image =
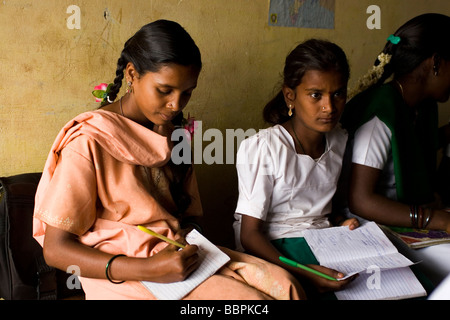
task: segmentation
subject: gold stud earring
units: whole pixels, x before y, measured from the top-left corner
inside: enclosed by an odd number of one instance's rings
[[[289,109],[288,114],[290,118],[293,114],[292,109],[293,109],[292,105],[290,105],[288,107]]]

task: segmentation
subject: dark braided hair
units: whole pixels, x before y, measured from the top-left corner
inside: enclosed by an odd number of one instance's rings
[[[397,79],[412,72],[425,60],[435,55],[435,66],[439,66],[440,59],[450,61],[450,36],[448,30],[450,30],[450,17],[446,15],[435,13],[427,13],[414,17],[401,26],[393,35],[400,38],[399,42],[395,44],[388,40],[381,53],[390,57],[390,61],[385,65],[381,74],[379,77],[371,74],[371,71],[361,79],[359,83],[350,96],[351,97],[367,89],[372,86],[377,86],[381,85],[392,76]],[[380,54],[374,63],[375,67],[380,65]],[[369,82],[364,79],[371,79]]]
[[[106,101],[113,101],[116,99],[121,87],[124,76],[124,71],[129,63],[131,62],[141,77],[148,72],[158,72],[161,67],[170,64],[176,64],[186,66],[194,66],[201,70],[202,64],[200,51],[194,41],[184,28],[175,22],[166,20],[158,20],[144,26],[131,37],[125,44],[117,63],[116,76],[108,94]],[[184,189],[184,184],[187,176],[191,171],[191,164],[182,164],[175,165],[171,159],[168,164],[172,171],[173,175],[173,180],[170,185],[170,191],[179,211],[174,214],[180,217],[188,207],[191,201]],[[180,112],[172,121],[176,128],[181,125],[184,115]]]
[[[379,82],[383,82],[393,74],[398,78],[411,72],[425,60],[435,54],[441,59],[450,60],[450,37],[448,32],[450,29],[450,17],[442,14],[432,13],[428,13],[416,17],[410,20],[398,29],[394,34],[402,40],[397,44],[392,44],[389,40],[382,52],[391,54],[392,58]]]
[[[350,68],[344,51],[337,45],[326,40],[314,39],[310,39],[300,44],[293,50],[289,54],[286,58],[283,74],[283,86],[294,89],[300,84],[305,73],[310,70],[325,71],[335,71],[341,74],[346,82],[350,76]],[[266,105],[263,111],[263,117],[266,122],[273,125],[277,124],[281,124],[289,120],[288,109],[281,89],[276,96]]]

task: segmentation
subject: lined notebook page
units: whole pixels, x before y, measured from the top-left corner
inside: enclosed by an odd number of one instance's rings
[[[337,227],[321,229],[312,229],[304,231],[304,236],[315,256],[321,265],[338,270],[346,274],[347,276],[364,271],[369,267],[375,265],[381,269],[390,269],[411,266],[412,262],[400,253],[375,222],[369,222],[352,231],[347,227]]]
[[[379,285],[375,286],[373,280],[369,277],[373,277],[373,273],[363,272],[359,274],[358,278],[350,283],[344,290],[335,292],[336,297],[340,300],[395,300],[426,296],[426,292],[409,267],[404,268],[384,270],[380,273],[379,281]]]
[[[391,299],[401,299],[426,295],[426,292],[409,267],[413,263],[399,252],[375,222],[369,222],[354,230],[350,230],[346,227],[336,227],[321,229],[312,229],[304,231],[304,236],[312,251],[321,265],[337,270],[346,274],[346,278],[355,273],[359,273],[359,277],[343,290],[335,293],[339,300],[368,300]],[[377,276],[379,286],[372,285],[371,281],[375,279]],[[379,273],[375,274],[371,270],[375,266]]]
[[[199,268],[192,273],[188,278],[183,281],[170,283],[159,283],[147,281],[142,281],[143,285],[159,300],[180,300],[204,281],[211,276],[226,263],[230,260],[229,256],[224,253],[206,238],[196,230],[194,228],[186,237],[186,241],[190,244],[196,244],[199,248],[198,254],[201,261]]]

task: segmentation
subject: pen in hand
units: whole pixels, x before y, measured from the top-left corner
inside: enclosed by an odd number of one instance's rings
[[[180,248],[185,248],[185,245],[182,244],[174,240],[168,238],[163,235],[160,234],[143,226],[139,225],[140,226],[137,226],[139,230],[143,231],[164,241],[174,245]]]

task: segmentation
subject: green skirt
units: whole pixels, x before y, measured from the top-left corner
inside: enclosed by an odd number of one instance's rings
[[[278,251],[286,257],[302,264],[310,264],[319,265],[318,261],[314,255],[306,241],[302,236],[298,238],[284,238],[271,241]],[[333,292],[321,293],[320,294],[311,287],[301,279],[299,279],[305,290],[309,299],[316,300],[337,300],[337,299]]]
[[[319,263],[310,248],[306,241],[303,237],[297,238],[284,238],[271,241],[273,245],[286,257],[302,264],[319,264]]]

